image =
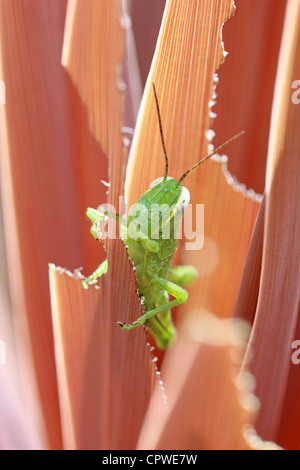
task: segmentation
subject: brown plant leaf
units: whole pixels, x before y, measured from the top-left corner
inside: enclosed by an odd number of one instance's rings
[[[145,331],[141,328],[132,334],[123,331],[117,327],[115,318],[111,315],[112,311],[106,289],[108,283],[104,277],[100,289],[91,289],[88,293],[83,290],[80,280],[68,273],[51,265],[50,270],[50,281],[57,367],[58,368],[60,407],[62,415],[63,441],[65,449],[126,449],[135,447],[147,404],[150,397],[151,372],[149,352],[145,346]],[[127,297],[116,295],[120,304],[126,301],[129,310],[135,310],[136,290],[132,288]]]
[[[204,225],[205,235],[203,248],[198,251],[185,251],[183,258],[184,264],[193,264],[198,268],[199,278],[190,288],[189,305],[191,309],[195,307],[214,312],[218,317],[231,317],[234,311],[244,266],[252,233],[256,220],[259,207],[259,201],[238,191],[234,191],[225,179],[220,163],[215,162],[201,170],[201,180],[198,176],[199,184],[191,190],[191,194],[195,194],[196,202],[204,204]]]
[[[284,415],[284,401],[291,362],[291,345],[294,338],[298,316],[300,293],[299,267],[300,263],[300,222],[298,212],[300,165],[299,156],[300,142],[297,130],[300,124],[299,111],[291,99],[291,84],[300,73],[300,2],[289,1],[286,14],[276,82],[272,115],[266,182],[266,199],[261,276],[256,313],[249,346],[252,350],[254,356],[251,368],[257,381],[257,394],[261,402],[261,410],[258,416],[257,427],[259,434],[265,439],[277,439],[280,423]]]
[[[230,172],[241,182],[249,188],[253,188],[256,192],[263,193],[265,185],[265,173],[269,133],[274,87],[284,16],[286,5],[286,0],[278,2],[271,0],[236,0],[236,13],[230,22],[225,23],[222,33],[225,47],[229,53],[225,62],[219,70],[220,81],[217,89],[217,99],[213,110],[217,115],[214,124],[214,129],[220,141],[224,141],[238,129],[245,130],[245,135],[232,144],[229,151],[230,155],[228,166]]]
[[[228,1],[218,2],[175,2],[171,0],[167,3],[160,34],[137,124],[137,132],[132,146],[127,177],[127,192],[130,206],[146,190],[152,180],[164,174],[164,161],[161,145],[152,88],[152,81],[156,85],[169,160],[169,175],[178,178],[190,167],[207,153],[207,145],[206,132],[209,127],[210,119],[208,112],[214,86],[214,74],[223,57],[220,36],[221,27],[225,20],[233,13],[232,2]],[[212,311],[219,316],[231,316],[235,305],[242,272],[252,232],[259,206],[257,200],[248,196],[245,190],[241,192],[234,191],[224,176],[222,165],[218,162],[208,162],[188,177],[185,184],[190,190],[192,204],[205,204],[205,236],[203,249],[184,252],[181,257],[177,254],[176,261],[195,265],[199,272],[199,279],[189,289],[188,308],[199,307]]]
[[[0,2],[1,68],[1,79],[6,83],[6,104],[0,106],[1,158],[1,185],[12,308],[21,378],[21,387],[26,398],[24,404],[33,420],[38,417],[39,432],[49,440],[45,447],[61,448],[60,421],[53,342],[48,274],[48,262],[52,261],[73,268],[83,265],[95,268],[95,246],[89,232],[84,213],[87,205],[97,201],[102,192],[105,198],[106,188],[94,180],[94,174],[100,174],[104,180],[107,174],[107,163],[87,125],[86,112],[69,78],[61,66],[61,54],[66,4],[64,0],[46,0],[42,2],[17,0],[13,2]]]
[[[90,127],[98,142],[109,159],[109,182],[111,186],[109,193],[109,202],[118,209],[119,195],[123,194],[125,162],[122,145],[121,133],[123,109],[123,94],[121,90],[121,68],[125,52],[125,29],[121,27],[122,8],[120,2],[100,2],[96,0],[91,0],[88,5],[83,0],[69,1],[66,19],[62,61],[78,91],[88,111]]]
[[[246,260],[236,305],[234,316],[245,320],[252,324],[254,320],[257,304],[261,271],[263,244],[264,228],[265,206],[265,198],[263,198],[258,215],[254,229]]]
[[[123,243],[118,239],[106,239],[105,244],[109,267],[108,273],[102,279],[97,310],[88,305],[86,309],[79,308],[85,300],[95,295],[94,291],[85,292],[80,285],[67,287],[63,283],[59,289],[52,289],[53,306],[60,302],[58,317],[63,317],[68,304],[73,296],[81,299],[73,313],[75,318],[81,318],[84,312],[89,312],[95,322],[92,335],[86,343],[89,351],[96,351],[91,356],[84,384],[91,383],[91,395],[88,399],[90,413],[85,418],[82,406],[78,402],[78,394],[76,384],[74,390],[75,398],[70,395],[63,405],[64,426],[68,431],[66,435],[66,445],[81,448],[91,447],[117,449],[131,448],[136,445],[139,430],[150,396],[154,368],[151,364],[151,356],[146,345],[146,337],[142,328],[129,333],[121,331],[116,324],[118,320],[130,322],[141,315],[141,306],[136,294],[136,280]],[[127,18],[119,2],[89,2],[78,1],[68,3],[63,55],[63,64],[67,69],[87,109],[91,130],[107,156],[109,163],[109,179],[110,187],[108,201],[118,212],[119,196],[123,194],[125,159],[121,130],[124,123],[124,108],[122,88],[121,67],[124,56],[125,29]],[[65,353],[65,368],[59,372],[60,395],[66,396],[66,378],[73,375],[72,370],[77,367],[79,375],[85,368],[85,362],[79,361],[74,365],[73,343],[72,335],[65,324],[58,322],[55,329],[58,350]],[[82,435],[82,429],[86,429],[85,423],[91,431]],[[76,423],[69,418],[70,414],[76,417]],[[99,361],[104,361],[104,366],[99,365]],[[134,420],[129,421],[134,414]]]
[[[184,320],[180,329],[181,333],[174,347],[167,351],[162,370],[167,398],[168,408],[163,408],[157,404],[155,394],[151,401],[139,442],[138,449],[200,449],[204,450],[231,449],[250,449],[254,447],[264,447],[258,438],[247,440],[259,404],[253,393],[254,382],[250,374],[244,370],[244,375],[238,378],[240,366],[249,335],[249,326],[245,323],[219,319],[207,313],[199,316],[195,313]]]
[[[132,26],[135,39],[137,55],[141,78],[143,86],[145,86],[154,52],[163,14],[165,8],[166,0],[157,0],[154,2],[151,0],[131,0],[131,10]]]
[[[222,59],[222,52],[219,36],[222,22],[233,12],[233,4],[231,0],[219,2],[214,1],[207,3],[196,0],[192,3],[185,0],[180,3],[171,0],[167,1],[159,37],[144,95],[136,130],[136,137],[133,143],[127,175],[127,185],[129,205],[133,204],[148,187],[152,180],[164,174],[164,163],[152,86],[152,82],[155,83],[162,116],[162,121],[169,158],[169,174],[178,179],[188,167],[195,163],[207,144],[205,133],[209,125],[208,105],[212,92],[214,71]],[[216,35],[210,30],[213,26]],[[206,58],[208,63],[204,66]]]
[[[297,358],[299,361],[299,347],[297,342],[297,349],[293,343],[294,340],[299,341],[300,335],[300,305],[299,305],[297,325],[291,345],[291,361],[289,373],[282,410],[280,421],[280,424],[276,441],[284,448],[288,450],[300,450],[300,444],[299,427],[300,407],[299,392],[300,392],[299,369],[299,363],[293,363],[292,358],[293,353],[297,352]]]

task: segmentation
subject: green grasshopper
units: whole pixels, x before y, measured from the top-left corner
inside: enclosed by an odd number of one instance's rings
[[[172,321],[171,308],[187,302],[188,294],[184,287],[197,278],[197,270],[192,266],[171,266],[177,248],[178,236],[178,229],[184,210],[189,203],[190,197],[189,191],[181,184],[185,177],[230,142],[238,137],[241,133],[231,138],[185,172],[178,180],[168,177],[168,161],[157,95],[154,84],[153,88],[158,118],[161,140],[166,163],[164,176],[154,181],[130,211],[127,219],[116,215],[115,216],[121,225],[121,236],[127,248],[129,256],[136,270],[137,287],[142,302],[143,315],[131,324],[117,323],[124,330],[131,330],[142,325],[149,327],[159,349],[165,349],[173,343],[176,337],[176,331]],[[107,214],[88,207],[86,214],[92,221],[91,232],[95,239],[101,239],[101,233],[99,227],[100,221],[107,219]],[[92,275],[83,280],[83,287],[88,289],[89,282],[96,279],[106,273],[108,269],[108,263],[106,259]],[[139,232],[131,230],[137,226],[141,227]],[[168,227],[168,238],[162,235]],[[169,295],[173,296],[174,300],[169,301]],[[157,221],[153,231],[153,220]]]

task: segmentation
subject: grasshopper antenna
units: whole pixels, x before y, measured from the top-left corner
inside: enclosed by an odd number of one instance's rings
[[[242,131],[240,132],[228,140],[218,147],[211,153],[209,154],[190,168],[184,173],[178,181],[177,186],[179,186],[185,177],[197,168],[203,163],[214,155],[221,149],[231,142],[238,138],[240,136],[246,132],[244,131]]]
[[[158,100],[154,83],[152,83],[153,87],[154,94],[155,98],[156,105],[160,131],[161,141],[164,153],[166,164],[165,170],[164,181],[167,179],[168,173],[168,158],[166,149],[165,142],[162,125],[160,112]]]

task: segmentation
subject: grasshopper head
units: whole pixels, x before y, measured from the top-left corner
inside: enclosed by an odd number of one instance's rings
[[[169,177],[160,177],[153,181],[150,185],[147,195],[151,203],[164,204],[168,204],[170,207],[175,205],[177,210],[182,213],[188,205],[190,200],[190,194],[188,189],[181,184],[178,184],[178,181],[173,178]]]

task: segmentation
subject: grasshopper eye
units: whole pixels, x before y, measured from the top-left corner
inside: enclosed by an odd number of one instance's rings
[[[151,189],[155,186],[160,183],[164,180],[168,180],[173,178],[169,177],[166,177],[168,178],[163,177],[159,177],[161,178],[158,178],[151,183],[149,187]]]
[[[177,209],[180,211],[184,211],[189,204],[190,200],[190,194],[189,190],[185,187],[183,187],[182,190],[181,195],[178,201],[177,205]]]

